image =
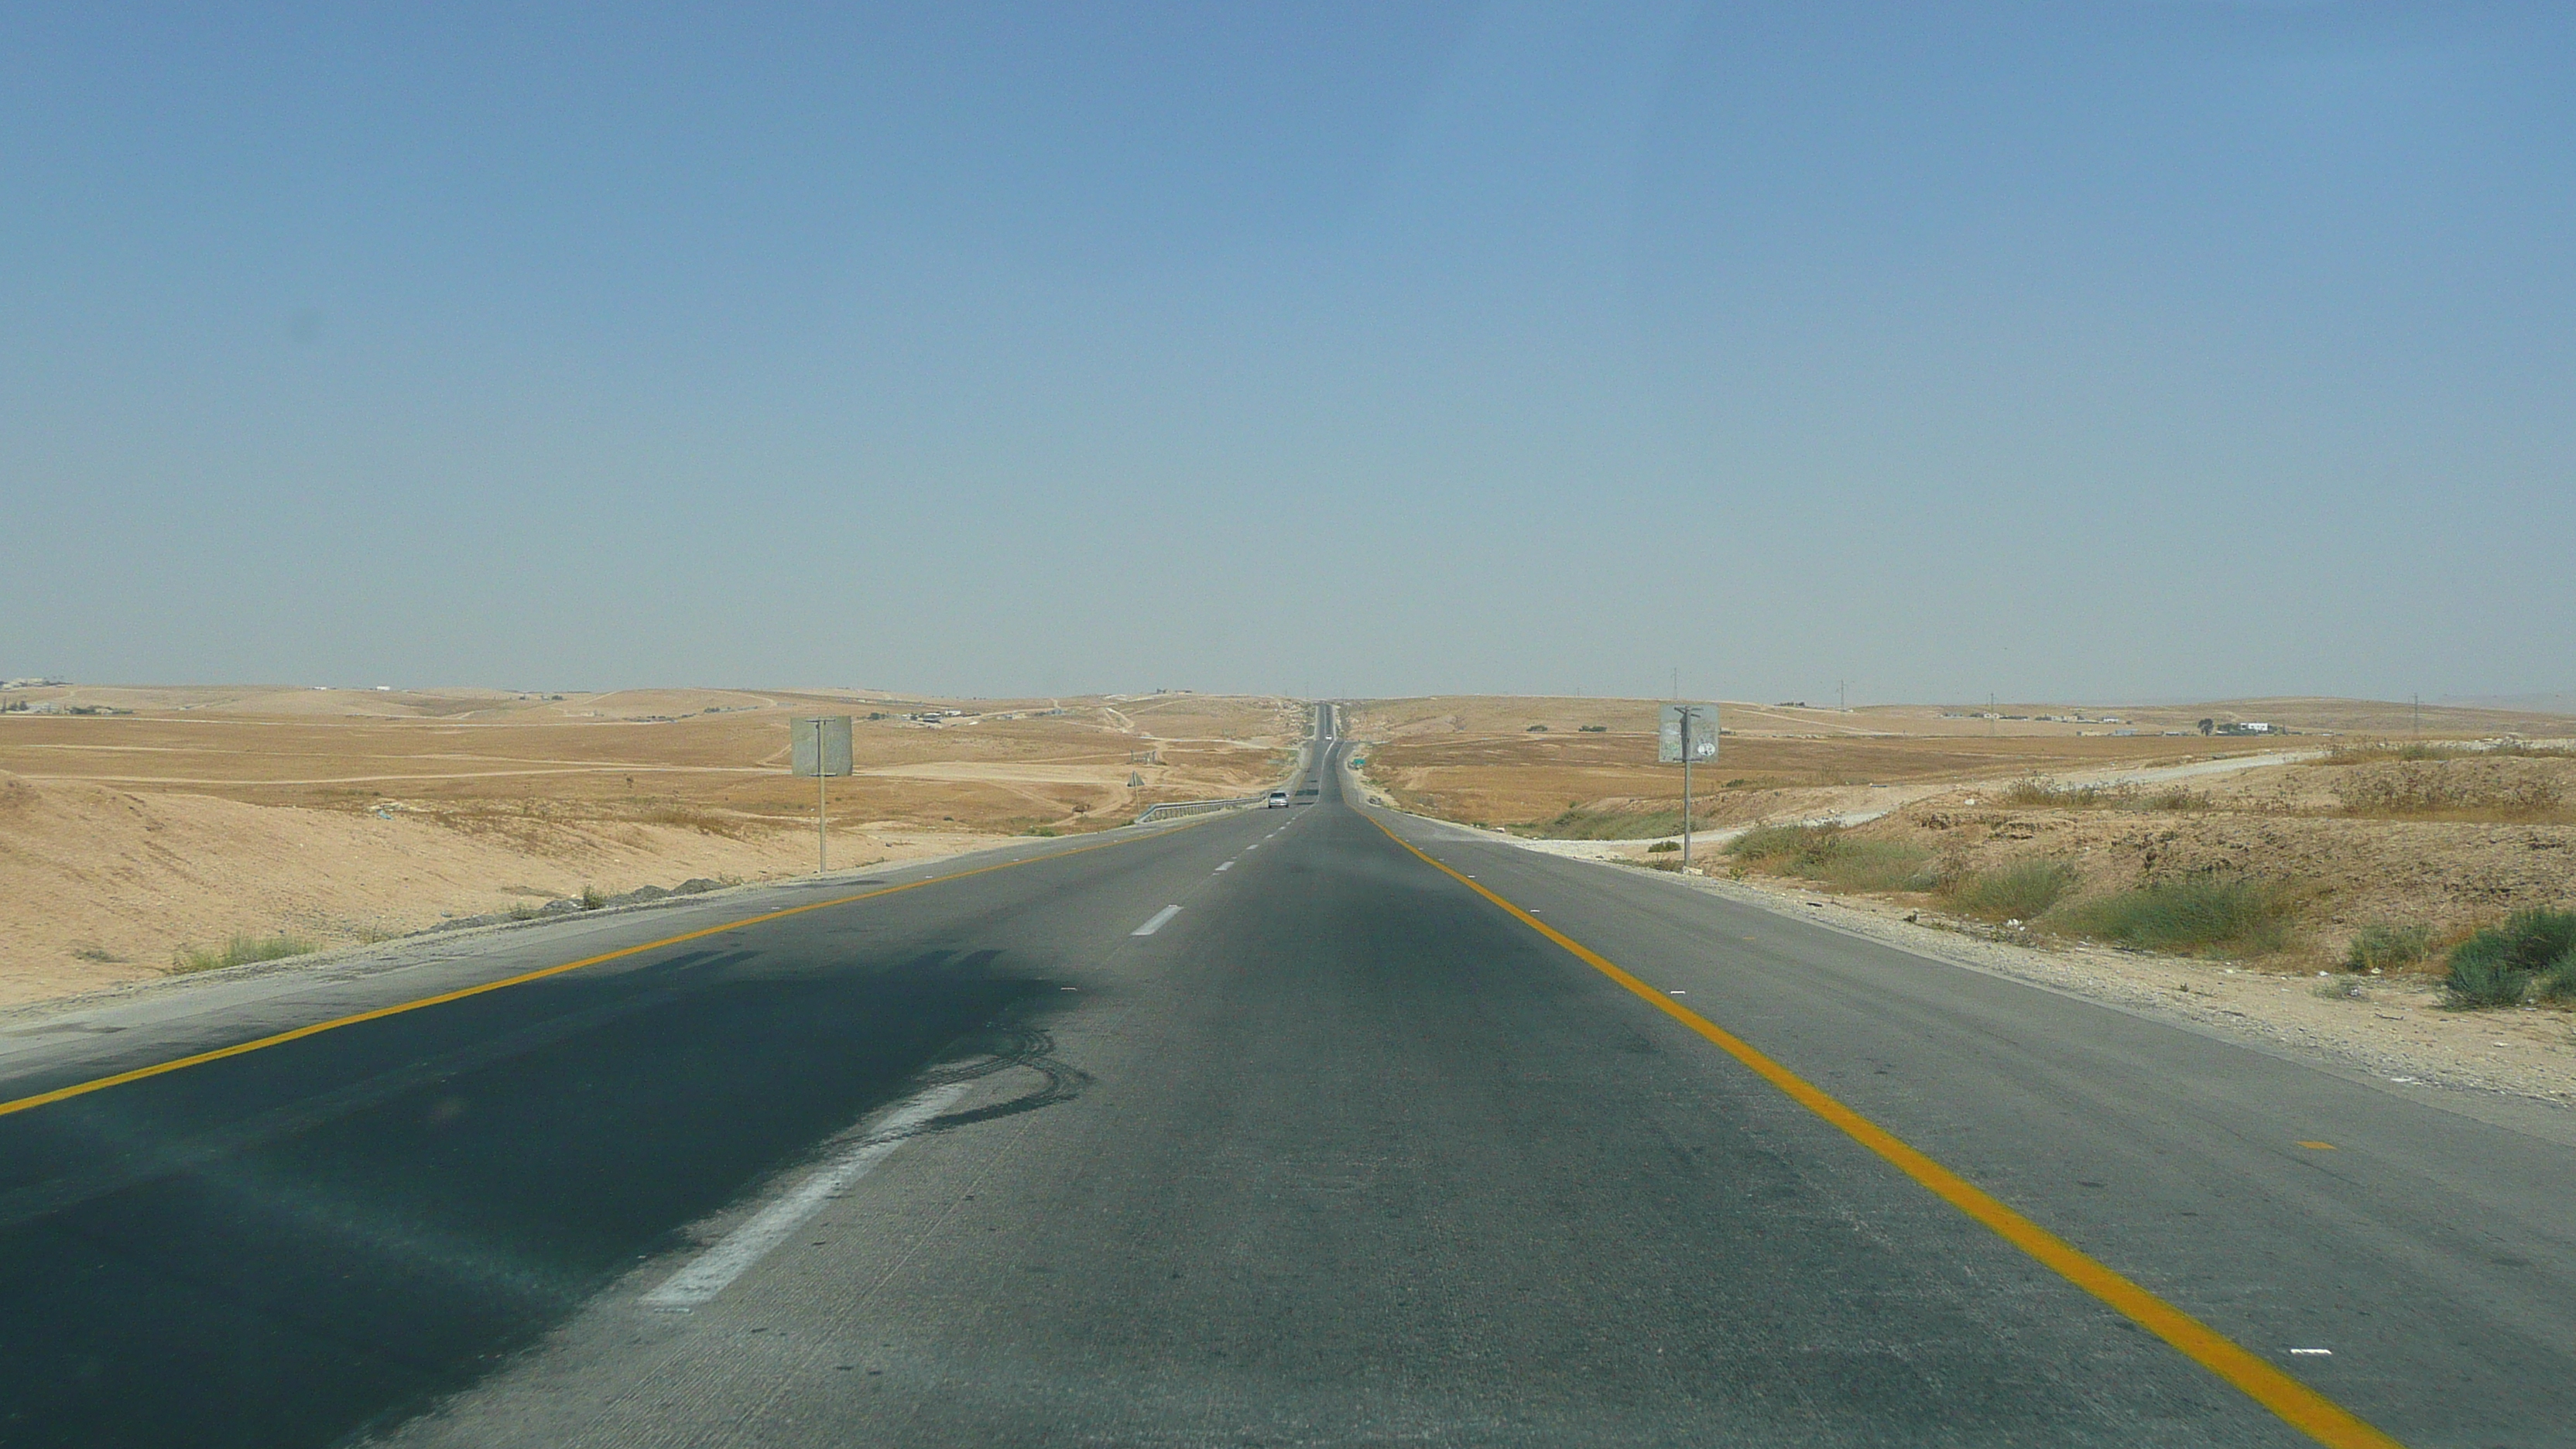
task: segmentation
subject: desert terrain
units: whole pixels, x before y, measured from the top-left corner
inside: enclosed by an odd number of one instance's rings
[[[2265,699],[2176,708],[1821,709],[1723,704],[1720,760],[1694,773],[1693,825],[1702,835],[1686,884],[1834,921],[1920,952],[2233,1035],[2325,1054],[2393,1083],[2437,1082],[2554,1101],[2576,1100],[2568,1008],[2576,1002],[2576,953],[2563,954],[2576,906],[2576,716],[2316,699]],[[1678,873],[1679,767],[1654,763],[1656,700],[1441,698],[1372,702],[1344,712],[1371,798],[1510,836],[1529,848]],[[2456,961],[2520,952],[2520,971],[2461,977]],[[2200,734],[2202,718],[2276,725],[2262,735]]]
[[[787,772],[788,718],[798,714],[853,715],[855,775],[830,782],[833,868],[956,853],[1005,836],[1080,831],[1127,823],[1153,803],[1246,793],[1279,777],[1305,727],[1292,701],[1187,694],[1008,700],[928,699],[864,691],[655,690],[595,693],[47,686],[0,691],[0,959],[0,1005],[98,988],[224,959],[235,940],[319,948],[652,887],[771,879],[815,869],[815,782]]]
[[[2512,711],[2424,708],[2376,702],[2268,699],[2174,708],[2001,707],[1991,719],[1925,706],[1845,710],[1724,704],[1720,759],[1694,772],[1693,829],[1712,834],[1694,869],[1898,902],[1914,913],[2084,938],[2078,903],[2168,881],[2240,882],[2267,902],[2263,928],[2192,947],[2302,972],[2345,962],[2365,935],[2412,942],[2400,967],[2431,971],[2446,947],[2519,910],[2576,906],[2576,717]],[[1654,763],[1654,700],[1441,698],[1367,703],[1347,711],[1370,790],[1393,805],[1583,853],[1674,869],[1671,837],[1680,829],[1679,767]],[[2263,735],[2200,734],[2203,719],[2270,723]],[[2014,873],[2050,887],[2016,899],[1991,882]]]

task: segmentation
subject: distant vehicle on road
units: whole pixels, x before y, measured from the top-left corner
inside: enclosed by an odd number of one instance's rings
[[[1265,808],[1288,808],[1290,804],[1289,794],[1283,790],[1274,790],[1268,794]]]

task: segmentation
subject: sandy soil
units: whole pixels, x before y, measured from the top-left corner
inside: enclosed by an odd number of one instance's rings
[[[446,918],[504,911],[594,889],[606,894],[697,878],[771,879],[812,870],[814,841],[810,827],[719,835],[691,828],[528,816],[498,828],[461,829],[431,817],[259,806],[198,795],[136,792],[78,783],[40,783],[0,774],[0,893],[10,904],[0,935],[0,1005],[163,975],[182,946],[216,947],[233,934],[289,934],[327,947],[425,929]],[[851,866],[953,853],[996,837],[881,825],[835,831],[835,865]]]
[[[2303,968],[2339,957],[2354,931],[2374,922],[2415,923],[2431,927],[2437,940],[2454,939],[2517,908],[2576,906],[2576,825],[2546,821],[2355,818],[2338,814],[2224,808],[2229,795],[2258,801],[2317,788],[2315,780],[2342,772],[2297,764],[2253,772],[2210,791],[2221,805],[2182,813],[2123,809],[2072,810],[1998,807],[1970,791],[1953,791],[1918,801],[1853,831],[1858,836],[1923,845],[1953,869],[1986,870],[2030,858],[2067,861],[2080,870],[2085,890],[2109,890],[2174,876],[2213,873],[2279,883],[2300,897],[2303,944],[2290,963]],[[2576,760],[2548,762],[2576,794]]]
[[[831,782],[835,866],[949,854],[1028,830],[1073,831],[1124,823],[1155,802],[1240,794],[1275,778],[1304,721],[1290,701],[1190,695],[1141,696],[1110,709],[1104,700],[926,700],[847,691],[654,690],[595,695],[81,687],[8,692],[7,699],[132,711],[116,715],[0,714],[0,1004],[75,992],[165,973],[183,947],[215,947],[233,935],[294,935],[328,947],[595,890],[605,894],[699,878],[757,880],[812,869],[814,782],[786,774],[787,718],[798,713],[853,713],[857,775]],[[900,717],[935,708],[962,711],[933,725]]]

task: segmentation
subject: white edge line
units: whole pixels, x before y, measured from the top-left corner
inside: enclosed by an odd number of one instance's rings
[[[668,1311],[685,1311],[710,1301],[800,1227],[831,1198],[847,1190],[899,1147],[912,1129],[931,1119],[966,1092],[965,1084],[943,1084],[921,1092],[880,1121],[867,1137],[731,1232],[641,1300],[647,1307]]]
[[[1167,905],[1130,934],[1134,936],[1151,936],[1180,912],[1182,908],[1177,905]]]

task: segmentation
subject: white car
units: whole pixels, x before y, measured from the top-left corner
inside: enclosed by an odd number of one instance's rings
[[[1265,808],[1288,808],[1290,804],[1289,794],[1283,790],[1274,790],[1268,794]]]

